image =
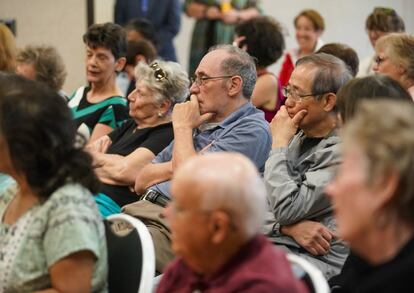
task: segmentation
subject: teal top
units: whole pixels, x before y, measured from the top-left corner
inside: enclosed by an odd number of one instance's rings
[[[0,194],[8,187],[14,182],[13,178],[6,174],[2,173],[0,173]]]
[[[76,252],[88,250],[96,257],[93,273],[92,284],[92,292],[107,292],[107,256],[104,226],[92,195],[88,190],[78,184],[68,184],[55,191],[45,202],[36,204],[23,215],[14,223],[10,225],[3,223],[4,213],[7,207],[17,193],[19,187],[14,183],[0,194],[0,292],[30,292],[50,288],[51,284],[49,272],[50,267],[60,260]]]
[[[129,117],[129,112],[126,99],[120,96],[112,96],[96,103],[90,103],[87,99],[87,94],[90,89],[89,87],[80,87],[69,99],[68,105],[72,113],[75,125],[79,132],[88,140],[92,134],[94,129],[97,124],[104,124],[114,129],[124,123]]]

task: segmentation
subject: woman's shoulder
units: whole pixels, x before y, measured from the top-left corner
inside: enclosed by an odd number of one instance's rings
[[[2,187],[2,190],[0,190],[0,213],[1,215],[9,203],[17,193],[17,185],[15,182],[11,181],[7,184],[7,186]]]
[[[93,196],[89,190],[80,184],[76,183],[67,183],[56,190],[49,198],[44,204],[44,208],[48,210],[57,211],[60,213],[89,213],[96,210],[96,205]]]

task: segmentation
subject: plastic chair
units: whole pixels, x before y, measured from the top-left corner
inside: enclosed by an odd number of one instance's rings
[[[144,293],[151,292],[155,273],[155,257],[153,241],[147,227],[139,220],[131,216],[124,214],[115,214],[108,217],[105,222],[109,269],[108,276],[108,288],[110,293]]]
[[[287,257],[292,266],[292,270],[296,278],[302,280],[306,285],[310,292],[317,293],[326,293],[330,292],[330,290],[327,281],[320,270],[315,266],[305,259],[297,255],[293,254],[288,254]]]

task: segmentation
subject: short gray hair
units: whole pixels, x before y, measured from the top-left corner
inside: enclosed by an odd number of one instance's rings
[[[345,126],[344,133],[344,148],[358,146],[362,151],[367,161],[366,171],[367,177],[367,184],[374,185],[383,180],[392,172],[397,172],[399,181],[394,196],[388,205],[388,212],[393,213],[408,224],[414,224],[414,182],[412,179],[414,175],[414,106],[411,102],[407,102],[392,100],[380,100],[376,101],[363,101],[355,117]],[[386,119],[382,116],[378,113],[386,113]]]
[[[266,212],[266,192],[264,184],[254,164],[246,157],[240,153],[220,152],[218,153],[208,153],[202,156],[197,156],[190,159],[177,171],[177,177],[181,177],[195,184],[203,187],[196,190],[200,190],[200,208],[207,211],[222,210],[227,212],[233,220],[236,227],[241,229],[241,233],[247,238],[251,238],[261,230]]]
[[[161,103],[166,100],[171,100],[171,109],[177,103],[185,101],[189,94],[189,86],[190,84],[187,72],[177,63],[168,61],[156,60],[152,63],[158,63],[159,68],[163,70],[167,74],[166,78],[160,81],[157,81],[154,75],[154,70],[147,64],[143,62],[138,63],[135,69],[135,77],[137,82],[142,81],[155,93],[155,98],[158,103]]]
[[[17,56],[17,63],[23,64],[27,64],[32,65],[34,69],[36,74],[35,79],[46,84],[53,90],[57,92],[61,90],[67,75],[64,63],[62,58],[54,47],[45,45],[35,46],[30,45],[20,50]]]
[[[332,93],[336,94],[339,89],[352,78],[352,75],[346,64],[340,59],[332,55],[324,53],[319,53],[317,54],[313,54],[303,57],[297,61],[296,66],[306,65],[310,64],[310,65],[315,67],[316,70],[312,85],[312,93],[320,94],[327,93]],[[322,95],[317,95],[316,98],[320,99]]]
[[[231,45],[218,45],[210,48],[209,52],[217,50],[223,50],[229,54],[230,56],[223,60],[221,64],[221,71],[226,75],[236,75],[240,76],[243,82],[242,94],[245,98],[250,99],[256,83],[257,76],[255,63],[253,58],[248,53],[241,49],[235,46]]]

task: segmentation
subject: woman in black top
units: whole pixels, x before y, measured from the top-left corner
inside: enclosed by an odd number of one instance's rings
[[[330,280],[333,292],[414,292],[414,284],[411,279],[414,274],[414,185],[412,179],[414,175],[414,139],[412,134],[414,130],[414,104],[410,101],[399,101],[388,98],[375,101],[366,99],[359,104],[355,116],[347,122],[343,131],[343,161],[336,179],[327,187],[326,192],[333,202],[340,237],[349,243],[352,253],[346,262],[340,275]]]
[[[128,96],[130,121],[129,120],[109,134],[102,137],[88,147],[94,158],[94,165],[97,174],[102,183],[101,189],[96,199],[102,215],[107,216],[119,212],[122,206],[138,200],[137,195],[128,188],[134,184],[136,175],[143,166],[151,162],[157,154],[165,148],[173,140],[173,132],[171,120],[171,111],[175,103],[183,102],[188,94],[189,81],[186,73],[177,63],[171,62],[156,61],[151,64],[139,63],[136,68],[136,89]]]

